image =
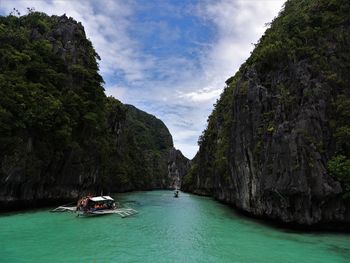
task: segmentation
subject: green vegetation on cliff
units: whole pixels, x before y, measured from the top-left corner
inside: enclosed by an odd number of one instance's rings
[[[336,200],[340,196],[349,196],[350,186],[350,149],[349,145],[350,137],[350,70],[350,2],[345,0],[289,0],[259,41],[251,55],[236,74],[226,81],[227,85],[208,120],[208,125],[199,140],[200,149],[193,163],[192,169],[185,179],[185,186],[188,190],[212,195],[258,215],[266,215],[286,221],[311,222],[339,220],[345,217],[338,215],[337,208],[343,207],[342,201],[328,208],[321,200]],[[320,206],[318,213],[310,214],[310,207]],[[297,213],[307,213],[308,218]],[[304,202],[303,206],[298,206],[298,202]],[[342,187],[340,191],[339,181]]]
[[[67,16],[50,16],[37,12],[29,12],[29,14],[19,17],[12,15],[0,18],[0,201],[6,206],[8,198],[21,201],[66,198],[77,197],[82,191],[98,191],[102,189],[118,191],[167,187],[169,183],[167,164],[168,153],[173,146],[172,138],[164,123],[154,117],[131,106],[125,105],[115,99],[106,97],[102,86],[103,80],[98,71],[98,56],[91,43],[86,37],[83,26]]]
[[[118,188],[124,190],[140,189],[159,188],[168,188],[171,184],[171,178],[167,178],[168,172],[168,163],[169,151],[173,146],[172,138],[167,128],[162,121],[153,116],[130,105],[122,105],[122,112],[123,120],[113,118],[121,115],[114,110],[121,110],[118,106],[113,110],[109,111],[109,121],[111,136],[115,136],[115,147],[109,157],[111,163],[107,183],[110,189],[118,190]],[[109,98],[109,105],[120,104],[113,98]]]
[[[60,169],[64,167],[52,167],[53,163],[59,162],[66,156],[79,152],[84,153],[82,158],[86,161],[92,158],[91,153],[98,151],[104,151],[103,147],[106,143],[104,135],[106,127],[105,118],[105,97],[102,86],[103,79],[98,73],[97,55],[92,46],[91,42],[87,40],[82,26],[77,25],[71,20],[54,16],[50,17],[42,13],[35,12],[21,17],[11,15],[7,17],[0,17],[0,137],[1,164],[3,168],[24,170],[28,178],[41,176],[43,169]],[[72,32],[65,32],[64,24],[66,20],[72,24]],[[74,43],[64,42],[63,37],[74,37]],[[80,48],[73,51],[74,47]]]

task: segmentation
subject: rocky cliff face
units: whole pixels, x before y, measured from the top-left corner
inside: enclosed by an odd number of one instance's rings
[[[87,192],[125,191],[139,189],[168,188],[172,183],[172,179],[168,172],[168,164],[173,147],[172,138],[166,126],[158,119],[131,106],[127,106],[112,98],[107,98],[103,91],[102,78],[98,73],[97,54],[94,50],[90,41],[86,39],[83,26],[67,16],[48,16],[42,13],[35,12],[21,17],[9,16],[0,18],[0,206],[0,210],[4,210],[49,204],[74,199]]]
[[[350,203],[348,196],[350,175],[348,134],[350,116],[344,108],[350,101],[349,63],[350,25],[349,20],[350,4],[344,1],[300,1],[296,0],[287,2],[279,17],[275,19],[258,44],[251,56],[236,75],[228,80],[226,87],[212,114],[209,118],[208,127],[199,140],[200,149],[193,162],[192,169],[184,179],[184,188],[195,193],[211,195],[252,215],[276,220],[295,225],[318,225],[324,227],[349,227],[350,219]]]
[[[19,18],[14,16],[0,17],[0,49],[1,55],[0,98],[0,139],[0,178],[1,182],[0,193],[1,209],[38,204],[77,196],[97,182],[101,164],[100,155],[95,152],[100,150],[99,144],[103,141],[104,111],[105,96],[101,85],[102,79],[98,73],[97,56],[85,35],[83,27],[71,18],[54,16],[49,17],[41,13],[33,13]]]
[[[125,115],[123,121],[116,117],[121,115],[115,109],[111,111],[110,116],[115,116],[110,118],[110,130],[116,146],[109,158],[112,164],[107,182],[106,187],[112,191],[148,190],[151,189],[168,189],[174,187],[174,183],[188,171],[189,167],[189,160],[173,147],[173,143],[171,135],[163,122],[154,116],[142,111],[131,105],[123,105],[122,109]],[[112,98],[112,103],[117,103]]]
[[[170,178],[170,182],[169,187],[172,188],[181,188],[181,185],[184,177],[188,172],[190,168],[191,163],[181,152],[181,151],[174,149],[176,148],[171,148],[169,152],[168,163],[168,178]]]

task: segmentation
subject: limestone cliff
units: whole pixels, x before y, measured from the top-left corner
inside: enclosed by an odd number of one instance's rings
[[[168,165],[173,147],[172,137],[163,122],[154,117],[131,106],[125,105],[114,99],[105,97],[102,85],[104,81],[98,72],[98,56],[91,43],[86,37],[83,26],[67,16],[48,16],[43,13],[33,12],[22,17],[10,16],[0,18],[0,210],[5,210],[43,205],[71,200],[87,192],[101,193],[99,192],[138,190],[171,187],[173,178],[169,177]]]
[[[171,185],[170,183],[171,188],[181,188],[181,185],[184,177],[188,172],[190,168],[191,162],[182,154],[180,150],[176,150],[175,148],[172,148],[169,153],[168,164],[168,176],[171,180]]]
[[[142,111],[131,105],[123,105],[122,108],[125,118],[121,120],[116,116],[120,116],[118,107],[111,111],[109,119],[110,130],[116,147],[109,157],[111,165],[107,182],[105,184],[107,188],[113,191],[120,191],[158,189],[169,189],[174,187],[174,182],[187,173],[189,166],[189,160],[173,147],[173,141],[171,135],[163,122],[154,116]],[[112,105],[118,103],[115,99],[109,98]]]
[[[274,21],[256,46],[251,56],[241,67],[234,77],[227,80],[227,85],[208,121],[208,126],[199,140],[200,148],[193,162],[192,169],[184,179],[184,188],[195,193],[211,195],[252,215],[276,220],[295,225],[316,225],[324,227],[349,227],[350,219],[350,203],[349,198],[350,182],[349,139],[350,115],[348,109],[350,102],[350,49],[350,5],[348,1],[292,0],[286,2],[284,9]]]

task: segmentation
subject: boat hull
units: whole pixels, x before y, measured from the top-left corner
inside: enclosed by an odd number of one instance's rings
[[[79,217],[80,216],[99,216],[103,215],[114,214],[116,213],[116,209],[112,209],[114,210],[104,210],[88,211],[77,211]]]
[[[118,208],[114,209],[101,210],[89,211],[77,211],[78,216],[88,217],[91,216],[98,216],[112,214],[117,214],[122,217],[126,217],[134,215],[138,213],[137,211],[131,208]]]

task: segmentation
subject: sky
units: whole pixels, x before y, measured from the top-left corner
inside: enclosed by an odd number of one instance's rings
[[[273,20],[282,8],[285,0],[94,0],[0,0],[0,15],[8,15],[14,7],[22,14],[26,14],[27,7],[52,15],[67,15],[82,23],[89,38],[100,57],[100,73],[104,79],[105,93],[118,99],[124,103],[131,104],[155,116],[164,122],[173,136],[174,146],[190,159],[194,157],[198,149],[197,141],[207,124],[207,119],[225,86],[225,80],[234,75],[241,65],[249,56],[254,46],[267,28],[267,24]]]

